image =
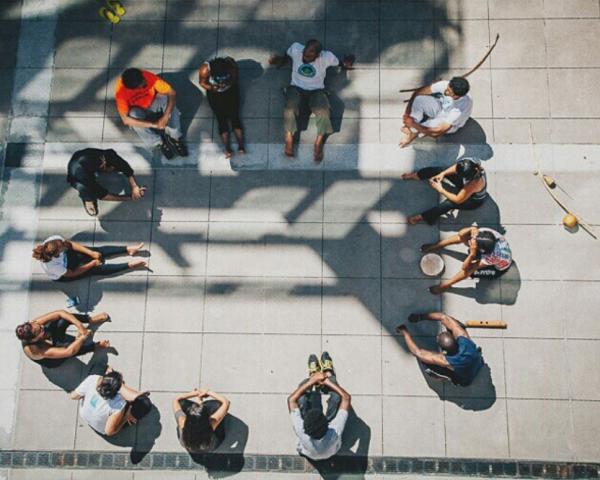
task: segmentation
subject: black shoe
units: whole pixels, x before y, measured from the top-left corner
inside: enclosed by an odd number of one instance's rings
[[[320,364],[322,373],[323,372],[325,372],[329,371],[333,374],[334,373],[334,369],[333,362],[331,357],[327,351],[323,351],[321,357]]]
[[[186,145],[184,142],[183,137],[178,140],[173,139],[172,137],[168,137],[169,141],[169,142],[175,150],[177,154],[178,155],[182,157],[187,157],[189,153]]]
[[[160,147],[161,152],[166,159],[169,160],[173,159],[175,155],[175,151],[174,151],[166,137],[163,137]]]
[[[320,371],[320,366],[318,358],[315,354],[310,354],[308,360],[308,370],[309,376],[310,376]]]

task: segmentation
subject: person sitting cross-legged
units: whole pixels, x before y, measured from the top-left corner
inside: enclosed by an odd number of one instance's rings
[[[103,375],[89,375],[70,395],[71,399],[80,401],[80,417],[87,422],[90,427],[100,434],[108,436],[114,436],[125,426],[134,424],[150,412],[152,404],[148,397],[150,392],[140,392],[126,386],[120,373],[108,368]]]
[[[430,292],[434,294],[440,294],[455,284],[467,278],[477,278],[496,279],[506,273],[512,264],[512,254],[508,243],[503,235],[490,228],[473,226],[461,229],[458,234],[433,244],[426,244],[421,247],[421,253],[428,253],[455,244],[463,243],[469,247],[468,254],[461,266],[461,270],[449,279],[429,288]]]
[[[414,172],[403,174],[401,178],[405,180],[427,180],[430,187],[445,197],[441,203],[419,214],[413,215],[408,218],[408,223],[414,225],[424,220],[431,225],[442,215],[454,209],[463,210],[473,210],[481,206],[488,197],[487,188],[487,181],[484,169],[476,162],[468,157],[447,168],[439,167],[426,167]]]
[[[159,148],[166,159],[172,159],[176,154],[184,157],[188,155],[188,151],[184,141],[180,123],[180,113],[176,106],[176,92],[168,83],[149,71],[132,68],[126,69],[116,83],[115,92],[116,106],[121,119],[125,125],[134,129],[145,144],[150,148]]]
[[[302,107],[308,107],[316,117],[317,136],[314,145],[314,160],[320,162],[323,158],[323,148],[326,136],[334,133],[330,117],[330,105],[324,84],[327,68],[340,65],[338,58],[330,51],[324,50],[320,42],[315,39],[309,39],[304,46],[296,41],[289,47],[284,56],[274,56],[269,59],[269,63],[279,68],[285,65],[291,58],[292,66],[291,85],[285,88],[286,103],[284,113],[285,146],[284,153],[289,157],[294,157],[294,136],[298,129],[297,118]],[[343,69],[351,69],[355,58],[349,54],[342,60],[341,65]]]
[[[67,181],[73,188],[77,190],[82,201],[86,212],[91,216],[98,215],[97,200],[110,201],[136,201],[142,199],[146,191],[146,186],[138,186],[133,170],[127,161],[120,157],[115,150],[109,149],[105,150],[93,148],[88,148],[75,152],[69,162],[67,169]],[[129,195],[125,194],[111,193],[97,182],[97,176],[101,173],[110,172],[117,171],[123,174],[127,178],[131,191]]]
[[[172,406],[177,426],[177,435],[180,443],[189,453],[204,453],[214,451],[225,438],[225,431],[223,422],[228,412],[230,405],[229,399],[210,390],[202,389],[195,389],[190,392],[174,398]]]
[[[408,317],[410,322],[415,323],[423,320],[440,321],[446,330],[437,335],[437,342],[442,352],[435,352],[419,348],[413,339],[406,325],[397,326],[396,332],[402,335],[410,352],[427,367],[426,373],[437,378],[448,379],[457,385],[464,386],[470,385],[484,364],[480,349],[471,339],[468,333],[462,324],[452,317],[440,312],[434,312],[423,314],[412,314]]]
[[[87,247],[71,240],[67,240],[59,235],[54,235],[45,239],[43,243],[36,246],[32,254],[33,258],[40,261],[43,269],[52,280],[63,281],[75,280],[88,275],[106,276],[127,270],[147,267],[146,261],[140,259],[132,260],[126,263],[109,264],[105,263],[106,258],[118,255],[136,256],[143,247],[143,243],[130,247],[112,246]]]
[[[91,315],[73,314],[65,310],[57,310],[38,317],[30,321],[17,326],[15,330],[16,336],[22,342],[23,350],[26,356],[43,367],[54,368],[62,364],[65,359],[90,352],[100,348],[108,348],[111,344],[106,340],[93,342],[91,332],[85,325],[96,326],[110,320],[109,314],[101,313]],[[70,326],[75,327],[78,332],[77,337],[65,333]]]
[[[468,94],[470,87],[469,82],[463,77],[454,77],[449,81],[439,81],[427,86],[417,89],[412,95],[406,107],[403,117],[403,126],[401,130],[404,136],[400,142],[400,147],[405,147],[419,136],[428,136],[434,138],[454,133],[464,126],[471,115],[473,107],[473,100]]]
[[[351,396],[337,382],[334,371],[332,359],[327,352],[323,352],[320,363],[316,355],[311,354],[308,361],[309,375],[288,398],[288,405],[294,430],[298,438],[297,450],[302,455],[313,460],[323,460],[331,457],[338,452],[342,444],[342,436],[351,407]],[[323,414],[322,399],[322,393],[329,393],[327,412]]]

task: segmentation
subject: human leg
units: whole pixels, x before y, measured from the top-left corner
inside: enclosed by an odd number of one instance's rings
[[[323,148],[326,136],[333,133],[333,129],[330,117],[330,106],[328,98],[324,90],[317,90],[310,93],[308,100],[310,110],[315,115],[316,119],[317,134],[314,145],[314,161],[321,161],[323,158]]]
[[[162,143],[162,138],[154,129],[142,127],[131,127],[138,135],[147,147],[150,148],[160,147]],[[155,112],[150,109],[145,109],[138,107],[132,107],[129,111],[127,115],[134,119],[146,121]]]
[[[434,224],[440,216],[456,208],[457,208],[457,204],[446,199],[444,200],[436,206],[429,209],[421,213],[422,218],[430,225]]]
[[[294,86],[288,86],[285,90],[286,102],[283,113],[284,121],[284,136],[285,147],[284,152],[287,156],[292,157],[294,156],[293,143],[293,137],[297,131],[297,118],[299,114],[301,103],[303,100],[303,96],[300,90]]]
[[[431,95],[419,95],[415,97],[412,106],[410,115],[417,123],[421,123],[425,120],[435,118],[442,112],[441,102]]]
[[[508,271],[508,269],[500,270],[493,266],[487,266],[477,270],[471,274],[471,278],[497,279],[498,278]]]
[[[245,153],[245,146],[242,122],[240,118],[240,101],[239,88],[232,89],[231,88],[232,94],[231,92],[229,115],[231,123],[232,128],[238,144],[238,151],[241,153]]]
[[[428,289],[433,294],[439,294],[451,287],[453,285],[469,277],[468,273],[461,269],[461,270],[457,272],[454,276],[438,285],[433,286]]]

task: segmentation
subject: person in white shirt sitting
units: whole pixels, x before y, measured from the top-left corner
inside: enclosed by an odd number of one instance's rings
[[[421,87],[414,92],[407,105],[403,118],[404,124],[401,130],[404,136],[399,143],[403,149],[418,137],[427,136],[436,138],[446,134],[454,133],[464,126],[471,115],[473,107],[473,100],[468,94],[470,87],[468,81],[462,77],[454,77],[449,81],[439,81],[427,86]]]
[[[330,51],[324,50],[320,42],[315,39],[307,40],[306,45],[296,42],[289,47],[284,56],[272,56],[268,62],[278,68],[284,66],[291,58],[292,66],[291,85],[285,88],[286,102],[284,113],[285,147],[284,152],[288,157],[294,157],[294,136],[298,129],[297,118],[303,105],[308,107],[316,117],[317,136],[314,145],[314,160],[318,162],[323,159],[323,147],[326,136],[334,132],[330,118],[330,104],[325,89],[324,82],[327,68],[339,66],[341,61]],[[350,55],[346,55],[341,63],[342,68],[351,69],[355,58]]]
[[[320,363],[316,355],[311,354],[308,361],[309,375],[288,398],[288,406],[294,430],[298,438],[297,450],[299,454],[313,460],[323,460],[331,457],[339,451],[342,445],[342,436],[351,407],[351,396],[337,382],[334,372],[332,359],[327,352],[322,352]],[[329,393],[326,415],[323,412],[321,393]]]
[[[139,392],[125,385],[121,374],[109,368],[103,375],[89,375],[70,395],[71,399],[81,401],[80,408],[80,417],[87,422],[90,427],[100,434],[108,436],[114,436],[125,426],[134,424],[149,413],[152,408],[152,404],[148,397],[150,392]]]

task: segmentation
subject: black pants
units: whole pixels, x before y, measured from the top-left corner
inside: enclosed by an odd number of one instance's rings
[[[67,281],[81,278],[86,276],[94,275],[103,276],[114,274],[128,269],[128,263],[108,264],[104,263],[87,271],[84,275],[73,278],[60,278],[61,281]],[[66,251],[67,259],[67,267],[69,270],[73,270],[87,263],[92,259],[86,255],[70,249]],[[91,250],[102,254],[102,259],[104,262],[106,258],[117,255],[127,255],[127,247],[115,246],[103,246],[101,247],[86,247]]]
[[[447,199],[443,200],[440,204],[421,213],[426,222],[432,226],[440,216],[454,209],[465,210],[472,210],[477,208],[483,204],[486,198],[478,199],[474,199],[471,197],[459,205]],[[444,189],[456,195],[462,188],[462,178],[456,175],[452,174],[446,176],[444,180]],[[432,178],[446,169],[442,167],[427,167],[416,171],[420,180]]]
[[[241,121],[239,117],[240,101],[239,87],[233,86],[226,91],[220,93],[212,91],[207,91],[207,98],[210,106],[217,119],[218,123],[219,134],[221,134],[229,132],[229,121],[232,129],[242,129]]]
[[[88,201],[93,202],[101,199],[93,192],[94,191],[83,184],[78,182],[75,182],[70,185],[79,192],[80,199],[84,202]]]
[[[71,323],[61,318],[57,321],[49,323],[48,328],[53,346],[66,348],[77,339],[66,332]],[[93,351],[95,346],[92,338],[90,335],[85,341],[76,355],[77,356],[86,354]],[[62,364],[66,359],[45,359],[37,360],[36,362],[41,365],[48,368],[55,368]],[[75,314],[75,317],[81,322],[85,324],[89,323],[90,318],[88,315],[80,314]]]
[[[312,409],[317,409],[322,411],[322,393],[330,393],[327,404],[326,417],[328,422],[331,422],[337,414],[341,401],[341,397],[335,392],[321,387],[321,389],[313,389],[304,393],[299,399],[298,402],[301,415],[304,418],[307,412]],[[334,383],[338,384],[336,378],[333,374],[329,379]],[[309,379],[305,379],[300,385],[304,384]]]

